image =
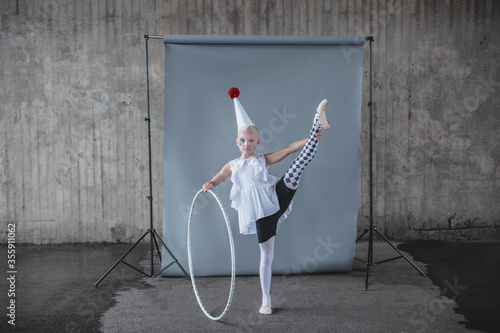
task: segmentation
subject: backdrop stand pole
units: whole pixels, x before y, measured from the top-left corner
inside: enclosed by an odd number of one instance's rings
[[[148,38],[163,39],[163,37],[157,36],[152,36],[144,35],[145,40],[146,58],[147,88],[147,116],[145,119],[148,125],[148,141],[149,163],[149,195],[147,198],[150,203],[150,227],[115,263],[94,285],[97,286],[120,262],[149,277],[155,277],[161,274],[165,270],[174,264],[178,266],[186,277],[190,279],[188,274],[181,265],[156,231],[153,226],[153,206],[152,183],[152,163],[151,140],[151,120],[150,113],[149,80],[148,46]],[[122,260],[149,234],[150,236],[150,272],[149,274],[129,264]],[[158,244],[158,239],[162,245],[162,249],[165,249],[173,260],[173,261],[158,272],[155,273],[154,268],[154,248],[155,249],[161,263],[161,253]]]
[[[392,243],[381,233],[373,225],[373,158],[372,129],[373,125],[372,120],[372,106],[373,108],[372,91],[373,84],[372,77],[373,68],[372,51],[372,44],[374,40],[373,36],[366,36],[365,40],[369,41],[370,55],[370,82],[369,80],[370,92],[368,105],[369,107],[369,226],[356,238],[356,244],[365,234],[369,233],[368,252],[367,261],[356,258],[355,259],[367,265],[366,276],[366,283],[365,290],[368,290],[370,267],[379,264],[398,259],[403,258],[409,263],[421,274],[425,277],[427,275],[422,271],[408,258]],[[396,251],[398,252],[400,256],[377,262],[374,262],[373,257],[373,240],[374,232],[378,235]]]

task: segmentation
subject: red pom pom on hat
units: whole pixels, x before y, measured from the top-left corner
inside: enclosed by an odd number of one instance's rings
[[[240,93],[238,89],[239,88],[233,87],[228,91],[229,98],[233,99],[238,97]]]
[[[229,97],[233,100],[234,104],[237,124],[237,128],[238,130],[246,126],[252,125],[255,126],[245,111],[238,98],[239,94],[239,90],[237,88],[233,87],[228,92]]]

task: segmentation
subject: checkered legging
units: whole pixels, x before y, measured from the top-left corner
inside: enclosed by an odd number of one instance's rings
[[[322,130],[317,121],[317,117],[315,117],[310,135],[304,147],[297,158],[292,162],[288,170],[283,177],[285,184],[288,188],[293,190],[297,189],[300,179],[302,173],[305,168],[315,155],[318,147],[319,141],[315,136],[318,132]]]

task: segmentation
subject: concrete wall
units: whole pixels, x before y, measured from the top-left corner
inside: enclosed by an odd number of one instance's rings
[[[16,242],[42,244],[72,242],[132,242],[149,227],[147,128],[144,119],[146,115],[146,84],[144,34],[351,35],[374,35],[374,220],[377,228],[393,239],[500,239],[500,133],[499,64],[500,3],[496,1],[415,1],[252,1],[248,0],[194,1],[140,1],[0,0],[0,232],[6,236],[8,223],[16,223]],[[163,106],[163,43],[159,40],[149,40],[153,157],[153,187],[155,226],[161,235]],[[363,230],[368,220],[368,108],[363,110],[360,203],[358,227]],[[363,105],[368,101],[368,85],[365,79]],[[364,76],[368,78],[367,62]]]

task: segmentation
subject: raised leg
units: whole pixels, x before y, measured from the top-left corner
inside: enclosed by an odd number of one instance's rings
[[[318,132],[331,127],[325,114],[327,104],[327,100],[325,98],[318,106],[316,115],[315,115],[311,132],[305,145],[296,159],[291,164],[288,170],[283,178],[286,186],[290,189],[295,190],[297,189],[300,179],[302,173],[311,160],[313,159],[316,153],[319,142],[319,140],[315,137]]]

